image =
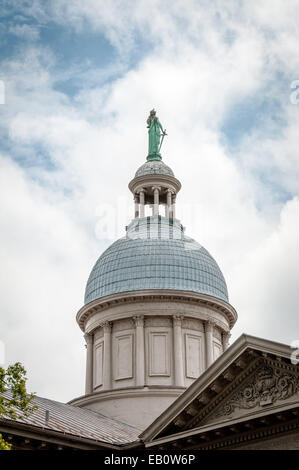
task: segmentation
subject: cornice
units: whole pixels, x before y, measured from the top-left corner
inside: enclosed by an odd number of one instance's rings
[[[133,194],[145,185],[145,186],[158,185],[168,186],[176,192],[179,192],[181,188],[181,184],[179,180],[173,176],[169,175],[157,174],[146,174],[148,175],[143,175],[133,178],[130,182],[128,186],[130,190]]]
[[[233,327],[237,319],[237,312],[229,303],[215,297],[205,294],[200,294],[190,291],[160,290],[150,290],[134,291],[109,295],[93,301],[83,306],[78,312],[76,318],[77,322],[82,330],[83,332],[85,329],[85,323],[93,314],[101,312],[113,306],[125,303],[150,302],[158,301],[159,302],[167,301],[191,303],[212,308],[224,315],[228,322],[231,329]]]
[[[188,450],[194,449],[207,450],[211,450],[223,447],[231,447],[245,442],[264,439],[280,434],[294,431],[299,428],[298,409],[298,405],[288,405],[285,407],[281,407],[274,411],[274,413],[268,412],[268,414],[256,416],[252,419],[246,417],[231,420],[227,423],[218,423],[180,432],[159,438],[151,442],[144,441],[146,448],[155,448],[159,450],[181,449]],[[271,415],[272,418],[277,418],[276,423],[268,421],[267,417]]]
[[[226,439],[220,439],[217,441],[210,444],[205,444],[200,447],[201,450],[212,450],[225,447],[240,446],[244,444],[256,441],[264,440],[271,437],[277,436],[295,431],[299,428],[299,422],[295,421],[297,422],[291,423],[282,423],[269,427],[265,427],[261,429],[256,429],[235,437],[230,437]]]

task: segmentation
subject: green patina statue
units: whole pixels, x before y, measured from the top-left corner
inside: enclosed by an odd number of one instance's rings
[[[150,114],[147,120],[147,124],[149,136],[149,150],[148,152],[147,161],[157,160],[161,160],[162,158],[160,154],[160,150],[163,142],[164,136],[167,135],[160,122],[156,115],[156,111],[154,109],[150,111]]]

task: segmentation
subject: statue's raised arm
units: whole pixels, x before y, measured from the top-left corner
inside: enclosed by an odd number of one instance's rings
[[[160,150],[163,142],[164,136],[167,135],[160,122],[156,115],[156,111],[154,109],[150,111],[150,114],[147,120],[147,124],[149,136],[149,146],[147,160],[161,160]]]

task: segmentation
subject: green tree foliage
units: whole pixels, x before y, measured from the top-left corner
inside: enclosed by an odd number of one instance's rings
[[[27,394],[26,389],[26,371],[22,365],[18,362],[5,369],[0,366],[0,417],[7,417],[11,419],[15,419],[27,416],[35,410],[37,406],[32,404],[35,394]],[[11,450],[11,445],[5,442],[0,433],[0,450]]]
[[[2,437],[2,435],[0,432],[0,451],[3,450],[11,450],[12,447],[11,444],[7,443]]]

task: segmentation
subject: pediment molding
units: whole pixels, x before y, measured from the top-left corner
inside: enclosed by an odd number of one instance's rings
[[[261,408],[289,398],[295,395],[299,390],[299,380],[297,375],[289,372],[282,368],[278,367],[273,367],[265,363],[261,368],[257,370],[253,377],[245,384],[215,413],[215,417],[230,416],[237,410],[251,410],[255,408]]]
[[[267,357],[261,357],[252,363],[227,387],[221,392],[204,407],[197,414],[187,425],[185,424],[184,429],[188,429],[212,423],[225,422],[236,417],[255,414],[276,406],[288,402],[299,402],[299,371],[297,366],[280,360]]]

